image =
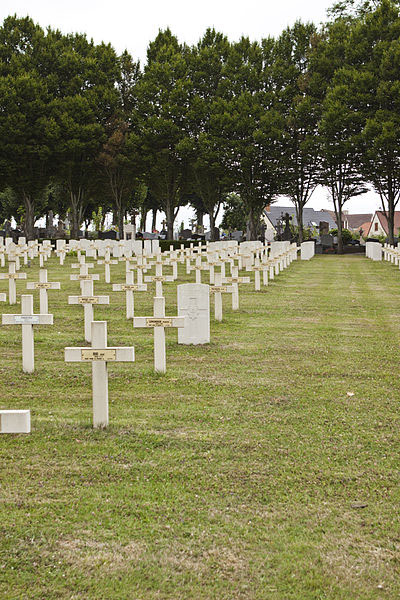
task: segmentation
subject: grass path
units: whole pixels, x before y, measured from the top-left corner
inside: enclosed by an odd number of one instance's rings
[[[110,293],[111,307],[95,307],[95,319],[108,321],[109,345],[135,345],[136,364],[110,366],[110,428],[106,431],[92,431],[90,365],[64,364],[63,347],[83,344],[83,307],[66,305],[66,295],[78,292],[77,283],[68,281],[70,268],[61,269],[53,258],[48,265],[49,281],[62,281],[62,292],[49,292],[49,311],[54,313],[54,326],[35,329],[36,370],[32,376],[21,373],[21,328],[0,326],[0,408],[32,408],[32,435],[0,436],[0,599],[70,599],[313,600],[394,599],[400,597],[399,458],[399,417],[400,270],[353,255],[316,257],[308,263],[298,261],[259,294],[249,284],[240,288],[241,311],[233,313],[224,300],[224,323],[212,325],[212,343],[206,347],[178,347],[176,331],[167,334],[167,375],[158,377],[152,370],[152,332],[135,329],[125,320],[124,294],[113,293],[104,282],[94,286],[96,293]],[[135,296],[136,315],[151,314],[152,293]],[[167,314],[176,314],[176,288],[166,287]],[[123,281],[123,265],[111,268],[116,281]],[[28,280],[37,281],[37,266],[29,269]],[[0,311],[6,313],[21,310],[1,304]],[[17,288],[24,293],[24,281]]]

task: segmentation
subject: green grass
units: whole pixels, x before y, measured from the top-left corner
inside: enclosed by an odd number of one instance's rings
[[[78,282],[69,281],[71,258],[61,270],[56,259],[48,261],[49,281],[62,281],[62,291],[49,291],[49,311],[54,314],[54,326],[35,327],[35,374],[22,374],[20,326],[0,326],[1,408],[31,408],[32,434],[0,436],[0,599],[140,599],[363,600],[400,597],[399,464],[399,411],[400,272],[393,265],[371,262],[359,256],[328,256],[295,263],[258,294],[252,285],[241,285],[241,311],[230,311],[230,298],[224,297],[224,323],[212,323],[209,347],[178,347],[176,330],[167,332],[167,375],[153,374],[153,331],[133,328],[125,318],[125,293],[111,292],[103,280],[95,285],[95,293],[109,293],[111,306],[95,306],[95,319],[108,321],[108,345],[135,345],[136,363],[109,365],[110,428],[95,432],[91,427],[91,365],[64,362],[63,347],[83,345],[83,308],[67,305],[67,295],[78,293]],[[152,292],[135,294],[136,315],[151,315]],[[166,315],[176,314],[176,285],[166,285]],[[113,282],[123,282],[123,265],[111,266]],[[38,265],[26,270],[29,281],[38,280]],[[21,309],[1,303],[0,311],[11,314]],[[180,282],[189,281],[180,265]],[[19,281],[18,293],[25,293],[25,282]],[[0,283],[1,291],[7,291],[7,282]]]

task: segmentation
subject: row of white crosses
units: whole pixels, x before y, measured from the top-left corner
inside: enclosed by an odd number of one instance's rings
[[[70,303],[84,304],[85,309],[89,307],[85,328],[87,341],[92,341],[92,349],[82,348],[66,349],[66,360],[93,361],[93,397],[94,425],[99,428],[108,424],[108,402],[107,361],[134,360],[133,348],[107,348],[106,323],[93,321],[93,303],[108,303],[108,297],[93,297],[93,282],[98,276],[88,274],[88,266],[81,263],[77,264],[81,271],[79,275],[70,277],[80,281],[83,288],[82,296],[69,298]],[[154,299],[154,316],[134,318],[134,327],[154,328],[154,365],[157,372],[163,373],[166,369],[165,342],[165,327],[185,328],[185,316],[165,317],[165,299],[157,295]],[[21,324],[23,328],[23,370],[31,373],[34,367],[33,324],[51,324],[53,315],[42,314],[38,315],[33,314],[33,298],[25,295],[22,299],[22,315],[4,315],[3,323],[8,324]],[[209,267],[220,266],[220,272],[214,273],[214,284],[211,289],[215,296],[215,315],[217,320],[222,320],[222,293],[229,292],[233,294],[240,282],[248,282],[247,278],[238,278],[238,268],[231,263],[231,271],[232,277],[228,278],[230,286],[223,286],[224,264],[214,260],[214,264],[210,259]],[[38,283],[31,285],[46,293],[52,286],[47,280],[47,273],[43,272]],[[157,264],[155,279],[150,276],[150,280],[162,285],[163,279],[161,262]],[[194,307],[189,305],[186,312],[189,317]],[[256,258],[255,267],[261,266]],[[41,302],[41,314],[45,305]],[[90,323],[90,335],[86,332]],[[125,287],[126,292],[134,290]],[[101,335],[93,333],[101,330]]]

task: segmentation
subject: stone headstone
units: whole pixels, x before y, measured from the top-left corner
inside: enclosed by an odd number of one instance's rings
[[[320,238],[321,244],[322,246],[332,248],[333,246],[333,236],[329,234],[321,234]]]
[[[306,241],[308,242],[303,242],[301,245],[301,260],[309,260],[314,256],[315,252],[315,245],[314,241]]]
[[[178,316],[186,316],[185,327],[178,330],[178,344],[192,344],[194,345],[210,343],[210,310],[209,285],[198,283],[182,284],[177,286],[178,302]]]

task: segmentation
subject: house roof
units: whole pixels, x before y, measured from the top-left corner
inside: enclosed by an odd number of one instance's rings
[[[371,223],[373,216],[373,214],[346,214],[346,219],[350,228],[359,230],[358,229],[367,223]],[[364,228],[363,226],[363,231],[365,231]]]
[[[388,234],[388,225],[386,216],[384,212],[382,211],[376,211],[375,215],[377,216],[380,222],[380,223],[386,234]],[[400,211],[395,211],[394,214],[394,234],[396,237],[400,228]]]
[[[364,223],[359,227],[358,228],[359,231],[362,230],[362,235],[368,237],[370,228],[372,223],[372,221],[367,221],[369,222]]]
[[[317,211],[311,208],[303,208],[303,226],[308,227],[313,226],[313,224],[319,225],[321,221],[328,222],[330,229],[337,227],[328,210]],[[267,215],[274,227],[276,227],[278,221],[284,217],[285,213],[288,213],[292,218],[292,224],[297,225],[296,211],[294,206],[277,206],[271,205],[268,210],[264,209],[264,214]]]

